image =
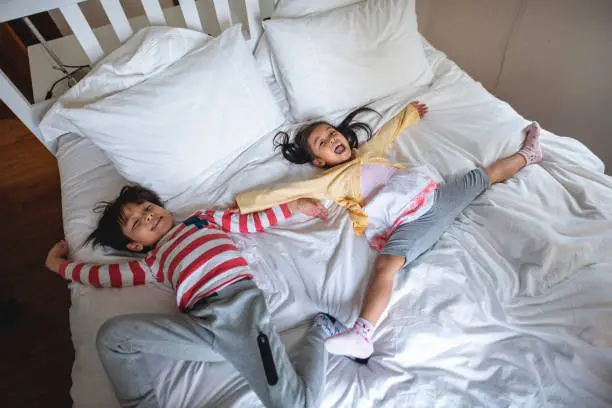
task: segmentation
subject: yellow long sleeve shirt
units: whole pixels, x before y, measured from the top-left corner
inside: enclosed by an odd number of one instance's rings
[[[368,223],[368,218],[362,207],[363,205],[361,190],[361,166],[368,164],[379,164],[402,168],[403,166],[390,163],[384,156],[389,146],[404,129],[418,121],[420,117],[418,112],[414,106],[408,105],[377,132],[371,140],[354,150],[354,159],[329,169],[309,180],[294,183],[278,188],[269,188],[243,193],[237,196],[236,200],[242,214],[264,210],[268,208],[302,198],[331,199],[348,210],[356,235],[363,235]]]

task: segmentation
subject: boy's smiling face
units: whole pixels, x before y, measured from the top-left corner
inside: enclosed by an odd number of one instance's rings
[[[174,222],[172,215],[164,208],[147,201],[140,204],[132,203],[125,204],[122,209],[122,219],[121,225],[123,233],[131,241],[127,245],[127,249],[138,252],[142,251],[145,247],[153,247],[172,229]]]

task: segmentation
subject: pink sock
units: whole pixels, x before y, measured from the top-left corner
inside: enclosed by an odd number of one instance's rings
[[[374,328],[372,324],[364,318],[360,317],[356,321],[353,330],[356,334],[358,334],[362,337],[368,342],[370,342],[372,337]]]
[[[532,122],[531,124],[524,128],[523,132],[525,135],[525,139],[521,148],[518,153],[526,159],[526,165],[539,163],[543,157],[543,153],[541,149],[539,140],[540,132],[540,125],[536,122]]]
[[[329,338],[325,342],[325,346],[328,352],[333,354],[342,355],[363,359],[370,357],[373,351],[373,346],[371,342],[371,337],[373,333],[374,329],[373,325],[366,319],[359,317],[352,328],[344,332]]]

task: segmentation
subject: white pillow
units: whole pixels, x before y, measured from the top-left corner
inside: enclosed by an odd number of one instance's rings
[[[153,51],[161,48],[171,50],[185,41],[184,37],[176,34],[186,30],[156,27],[137,38],[136,45],[132,42],[133,54],[120,52],[120,63],[112,59],[104,61],[96,70],[52,108],[40,125],[44,133],[47,128],[49,137],[53,137],[59,128],[90,139],[107,154],[121,175],[127,179],[155,190],[165,201],[188,189],[190,185],[206,176],[214,164],[239,153],[284,122],[284,117],[260,74],[239,26],[233,26],[217,38],[201,42],[206,36],[200,33],[194,38],[194,32],[189,32],[189,39],[197,47],[189,53],[176,53],[176,61],[169,63],[166,53],[163,59]],[[115,86],[102,86],[101,82],[109,82]],[[139,74],[145,80],[125,79],[138,78]],[[176,35],[166,35],[169,30]]]
[[[267,38],[271,47],[277,76],[286,93],[293,117],[299,121],[322,116],[330,112],[364,105],[373,100],[420,86],[429,84],[434,75],[425,57],[422,41],[418,32],[414,0],[369,0],[322,13],[312,14],[298,18],[281,18],[264,21]]]
[[[257,65],[265,80],[272,92],[277,103],[281,108],[286,118],[293,119],[289,108],[289,104],[284,90],[277,80],[274,68],[269,44],[265,32],[264,32],[254,51],[254,55]],[[272,18],[277,18],[298,17],[317,12],[322,12],[347,5],[356,3],[363,0],[279,0],[274,11]]]

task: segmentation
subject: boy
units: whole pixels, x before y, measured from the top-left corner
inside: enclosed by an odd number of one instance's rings
[[[327,358],[323,345],[324,330],[327,334],[335,321],[330,316],[319,314],[304,340],[300,367],[294,369],[274,328],[262,293],[252,281],[249,267],[227,233],[262,231],[297,211],[323,219],[327,219],[327,209],[317,200],[301,199],[257,213],[246,215],[209,210],[197,212],[180,224],[174,225],[173,217],[163,206],[155,192],[136,186],[124,186],[114,202],[103,203],[97,208],[104,211],[96,229],[86,241],[120,250],[146,253],[145,258],[120,264],[94,265],[66,260],[69,246],[62,240],[49,251],[45,266],[67,279],[100,288],[138,285],[155,280],[175,290],[180,315],[147,314],[118,316],[107,321],[100,329],[97,339],[98,352],[122,407],[161,407],[155,395],[146,356],[155,355],[184,360],[213,361],[227,360],[242,374],[263,403],[269,407],[288,407],[317,406],[325,378]]]

